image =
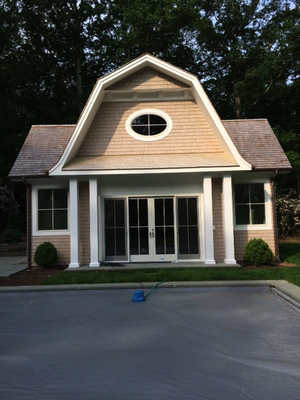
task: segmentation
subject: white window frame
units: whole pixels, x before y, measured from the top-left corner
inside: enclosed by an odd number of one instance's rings
[[[265,230],[272,228],[271,220],[272,222],[271,213],[272,209],[271,204],[271,186],[269,181],[263,180],[253,180],[249,181],[243,180],[245,181],[233,181],[233,204],[234,226],[234,231],[257,230]],[[253,184],[257,183],[264,183],[265,207],[265,224],[249,224],[237,225],[236,222],[235,202],[234,187],[237,184]]]
[[[172,120],[169,115],[164,112],[165,111],[155,109],[151,109],[149,108],[150,109],[145,109],[139,110],[130,115],[127,119],[125,125],[126,130],[129,135],[134,138],[141,141],[150,142],[156,141],[160,140],[164,138],[171,132],[173,124],[172,125]],[[165,120],[167,125],[163,132],[160,133],[156,135],[150,136],[145,136],[137,133],[132,129],[131,125],[133,120],[138,117],[145,114],[149,114],[156,115],[161,117]]]
[[[70,226],[69,221],[69,214],[70,210],[69,199],[69,189],[67,186],[57,185],[51,186],[36,186],[32,188],[32,236],[52,236],[65,235],[70,233],[69,226]],[[38,190],[46,190],[49,189],[67,189],[67,209],[68,229],[52,230],[39,230],[38,227]]]

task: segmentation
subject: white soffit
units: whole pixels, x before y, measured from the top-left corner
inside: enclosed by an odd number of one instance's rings
[[[240,156],[223,125],[217,113],[196,76],[157,58],[149,54],[145,54],[110,73],[98,79],[84,108],[80,116],[73,134],[62,156],[56,165],[49,171],[49,175],[65,175],[62,169],[69,161],[75,157],[90,126],[103,100],[105,93],[105,88],[133,74],[143,68],[150,67],[159,71],[190,86],[193,95],[197,104],[201,109],[208,122],[223,148],[230,151],[236,160],[242,170],[251,170],[252,168],[250,164]]]

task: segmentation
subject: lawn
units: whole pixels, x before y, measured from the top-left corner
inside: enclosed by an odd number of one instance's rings
[[[300,242],[286,242],[280,244],[280,253],[282,261],[296,265],[296,267],[288,267],[284,268],[277,266],[250,269],[246,268],[179,268],[131,270],[88,271],[68,271],[47,279],[41,284],[48,285],[71,284],[119,283],[136,282],[160,282],[164,280],[171,281],[215,281],[238,280],[264,280],[273,279],[286,280],[300,287]]]

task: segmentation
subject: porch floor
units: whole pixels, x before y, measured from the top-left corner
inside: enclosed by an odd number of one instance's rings
[[[80,271],[103,270],[109,270],[113,268],[115,270],[127,270],[140,269],[163,268],[221,268],[219,267],[226,268],[238,268],[242,267],[238,264],[233,264],[217,263],[213,265],[208,265],[203,262],[176,262],[150,263],[152,262],[146,263],[147,262],[141,263],[127,263],[121,264],[123,263],[104,262],[98,267],[90,267],[87,265],[83,265],[77,268],[67,268],[66,271]]]

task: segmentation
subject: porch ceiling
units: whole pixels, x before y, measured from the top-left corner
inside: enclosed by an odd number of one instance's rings
[[[63,169],[65,171],[76,171],[99,170],[123,170],[146,169],[159,169],[188,168],[230,167],[234,167],[238,166],[237,162],[230,155],[223,153],[202,153],[200,154],[180,154],[150,155],[130,155],[87,157],[76,157],[67,164]]]

